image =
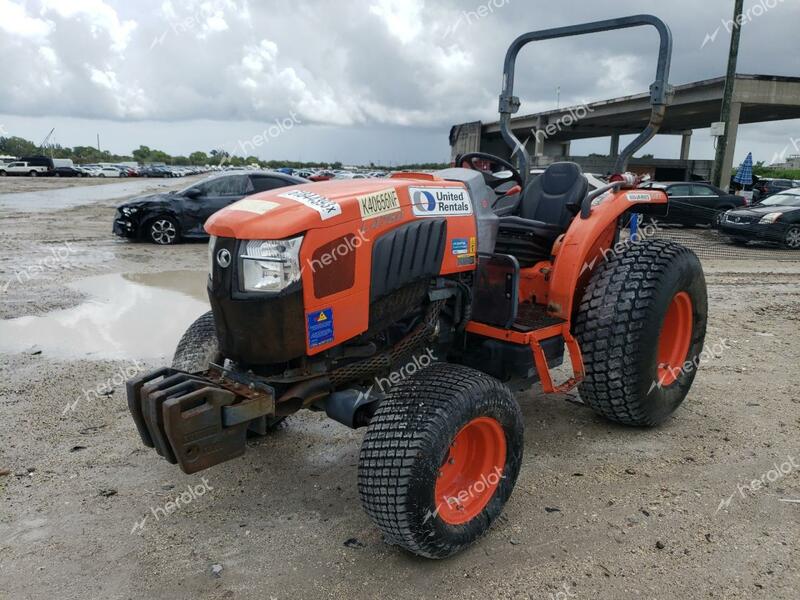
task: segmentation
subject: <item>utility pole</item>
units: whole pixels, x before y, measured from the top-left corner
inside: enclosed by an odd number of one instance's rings
[[[726,190],[729,188],[729,182],[721,182],[721,176],[729,139],[731,107],[734,88],[738,57],[743,9],[743,0],[734,0],[734,13],[726,77],[721,110],[720,121],[725,123],[725,130],[722,136],[718,137],[712,181],[716,186]]]
[[[100,137],[98,132],[97,135],[97,149],[99,153],[101,151],[100,146]]]

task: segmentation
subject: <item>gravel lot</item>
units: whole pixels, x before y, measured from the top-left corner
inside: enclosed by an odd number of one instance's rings
[[[689,398],[671,421],[658,430],[629,430],[608,423],[562,396],[520,395],[525,421],[526,451],[518,485],[502,517],[482,541],[449,561],[420,560],[386,544],[357,503],[356,466],[361,435],[313,413],[296,414],[273,436],[252,442],[245,457],[189,477],[142,447],[126,407],[121,373],[164,365],[173,351],[172,340],[202,309],[205,244],[159,247],[116,239],[109,233],[116,199],[54,211],[25,212],[0,209],[0,337],[5,353],[0,354],[0,468],[10,472],[0,477],[0,598],[209,598],[796,598],[800,583],[800,387],[800,262],[704,260],[711,311],[707,342],[713,357],[702,365]],[[114,329],[151,340],[144,351],[107,329],[141,312],[152,314],[155,305],[162,319]],[[111,301],[97,290],[104,280],[130,286],[131,302]],[[192,485],[191,499],[169,514],[162,507],[186,491]],[[60,186],[61,181],[38,180],[30,185]],[[0,180],[0,193],[12,191]]]

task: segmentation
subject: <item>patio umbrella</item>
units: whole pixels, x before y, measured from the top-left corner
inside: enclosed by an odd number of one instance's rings
[[[734,181],[744,186],[750,185],[752,184],[753,168],[753,164],[752,153],[748,153],[747,157],[744,160],[739,167],[735,176]]]

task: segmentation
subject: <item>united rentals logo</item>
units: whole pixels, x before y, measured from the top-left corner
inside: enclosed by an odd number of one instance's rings
[[[472,203],[466,190],[455,188],[410,188],[409,193],[411,197],[413,214],[419,217],[464,216],[473,214]]]

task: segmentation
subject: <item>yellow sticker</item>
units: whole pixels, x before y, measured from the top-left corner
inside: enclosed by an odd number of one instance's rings
[[[327,317],[324,311],[322,312],[320,312],[317,322],[327,321]]]
[[[388,189],[358,197],[359,207],[362,218],[366,220],[393,213],[400,212],[399,200],[395,188],[388,188]]]
[[[280,204],[266,200],[250,199],[245,198],[232,204],[228,208],[232,210],[236,210],[258,214],[263,214],[272,210],[280,206]]]
[[[471,254],[475,254],[477,250],[477,240],[475,236],[471,237],[470,236],[469,245],[469,253]]]

